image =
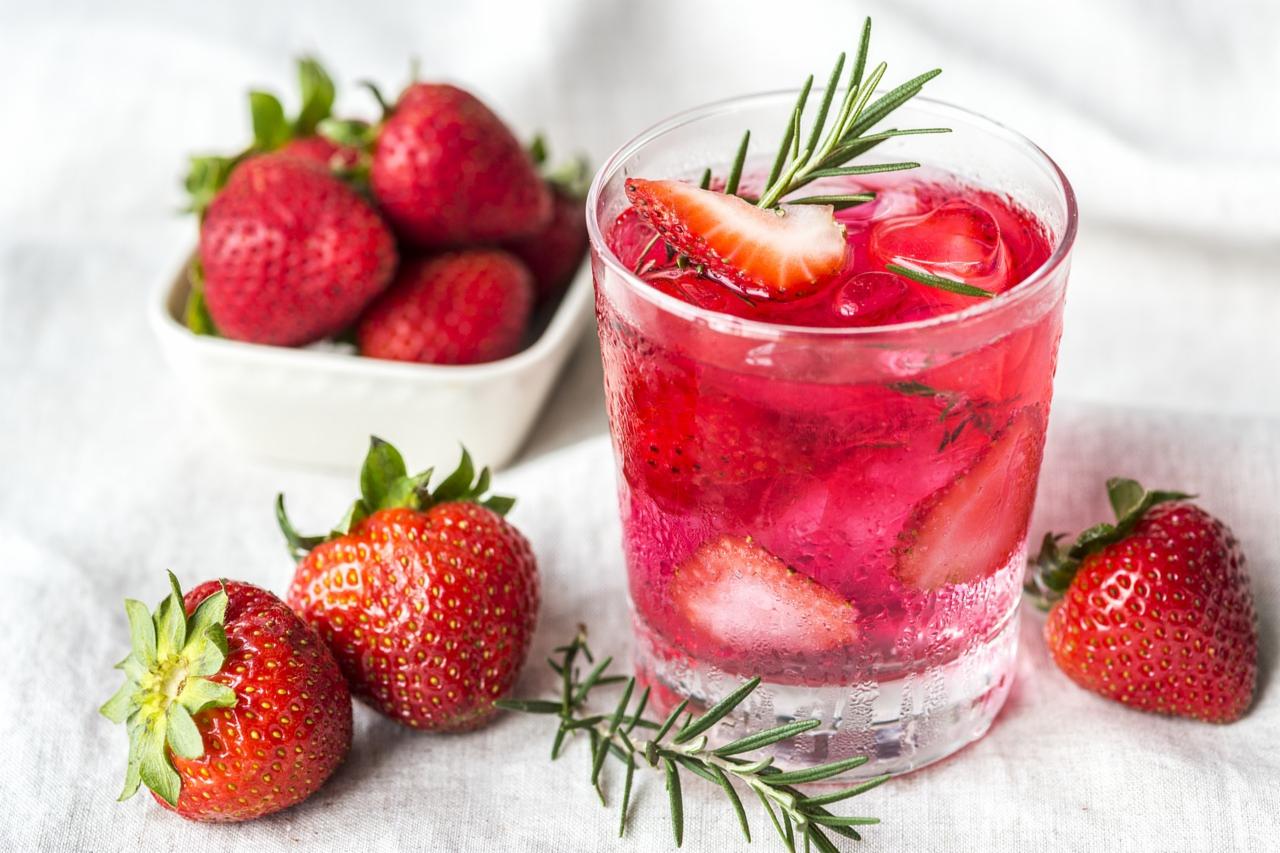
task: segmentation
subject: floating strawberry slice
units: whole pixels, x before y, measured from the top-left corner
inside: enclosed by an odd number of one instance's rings
[[[1029,408],[1019,411],[967,471],[918,504],[899,539],[898,577],[908,586],[923,590],[933,590],[947,584],[976,582],[990,575],[1007,563],[1025,538],[1034,499],[1042,446],[1042,417],[1036,409]]]
[[[857,640],[856,610],[848,601],[792,568],[749,538],[723,535],[702,544],[676,571],[669,588],[682,639],[690,653],[718,660],[766,654],[785,657],[820,654],[846,646]]]
[[[696,187],[680,181],[628,179],[624,188],[635,209],[647,219],[673,248],[709,270],[724,277],[751,296],[786,301],[817,292],[827,278],[842,269],[847,249],[843,227],[836,221],[831,205],[782,205],[778,211],[761,209],[738,197]]]

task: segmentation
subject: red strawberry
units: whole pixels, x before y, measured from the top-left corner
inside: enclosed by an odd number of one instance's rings
[[[985,578],[1007,564],[1024,542],[1035,496],[1044,437],[1043,418],[1034,407],[1020,410],[965,472],[917,505],[899,538],[897,573],[902,582],[915,589],[932,590],[948,584],[971,583]]]
[[[553,214],[547,225],[541,230],[529,236],[506,244],[506,248],[522,260],[532,273],[539,303],[552,302],[566,289],[581,265],[587,249],[587,233],[584,215],[583,198],[568,194],[557,188],[553,188]]]
[[[275,95],[262,91],[250,91],[249,96],[253,141],[249,147],[233,155],[194,156],[184,183],[191,196],[190,211],[202,214],[236,168],[253,155],[279,150],[326,167],[352,168],[356,165],[359,149],[331,142],[316,133],[321,122],[329,122],[336,92],[333,82],[322,66],[314,58],[302,57],[296,61],[301,101],[299,111],[292,120],[286,118],[284,107]],[[363,123],[346,121],[338,123],[346,128],[360,127]],[[341,153],[341,158],[335,160],[334,155]]]
[[[698,188],[682,181],[627,179],[624,190],[635,208],[654,226],[674,249],[719,275],[749,295],[765,299],[788,300],[812,294],[843,267],[847,251],[843,227],[835,219],[832,206],[804,205],[782,205],[779,211],[761,209],[736,196]]]
[[[199,249],[205,304],[219,332],[229,338],[257,343],[291,346],[305,344],[336,333],[350,325],[369,302],[389,283],[397,261],[393,236],[373,208],[354,191],[318,165],[275,153],[253,158],[240,165],[206,211],[202,224]]]
[[[723,661],[766,652],[783,658],[830,653],[854,642],[859,634],[853,604],[787,566],[783,561],[748,538],[724,535],[704,543],[674,572],[669,589],[677,625],[677,639],[692,655]]]
[[[441,731],[463,731],[481,726],[494,712],[493,703],[512,688],[527,655],[537,616],[540,589],[535,559],[526,539],[501,516],[513,504],[509,498],[484,497],[490,477],[486,468],[473,485],[474,468],[465,450],[460,467],[433,491],[427,489],[431,471],[410,477],[399,453],[391,445],[374,438],[361,475],[362,496],[330,537],[301,538],[285,518],[282,496],[277,505],[279,522],[298,564],[288,597],[290,604],[330,644],[355,694],[380,712],[410,727]]]
[[[552,192],[553,206],[551,219],[543,229],[526,237],[508,243],[505,247],[522,260],[533,275],[539,303],[544,304],[554,301],[568,286],[581,265],[586,253],[588,241],[584,204],[589,185],[590,175],[586,160],[580,157],[546,174],[546,181]],[[540,168],[547,160],[546,145],[541,137],[536,137],[530,148],[531,157]]]
[[[328,647],[278,597],[256,586],[232,581],[208,581],[184,595],[170,572],[171,592],[152,616],[140,601],[125,601],[134,646],[120,666],[127,682],[100,710],[115,723],[128,723],[130,754],[123,800],[145,784],[160,804],[195,821],[226,822],[248,820],[284,809],[307,798],[325,782],[348,752],[352,738],[351,694]]]
[[[526,151],[497,116],[471,94],[449,85],[414,83],[402,95],[396,107],[384,121],[374,147],[370,177],[372,191],[386,216],[405,240],[418,246],[431,247],[511,240],[532,234],[543,228],[552,216],[551,194]]]
[[[340,144],[322,136],[314,135],[293,139],[279,149],[281,154],[312,162],[330,169],[349,170],[357,167],[361,151],[353,146]]]
[[[392,286],[373,303],[361,319],[355,333],[361,354],[377,358],[443,364],[470,364],[499,360],[520,350],[534,304],[533,286],[529,272],[510,254],[497,249],[470,249],[405,262]]]
[[[1027,588],[1053,605],[1044,629],[1048,647],[1059,668],[1081,687],[1137,709],[1219,723],[1239,720],[1252,702],[1257,676],[1258,640],[1255,609],[1240,545],[1226,525],[1176,492],[1148,492],[1135,481],[1115,478],[1106,484],[1118,522],[1091,526],[1066,553],[1059,550],[1056,535],[1047,535]]]

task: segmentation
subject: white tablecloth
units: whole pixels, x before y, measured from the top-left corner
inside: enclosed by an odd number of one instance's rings
[[[1258,702],[1246,720],[1224,728],[1138,715],[1077,690],[1047,662],[1036,614],[1025,614],[1019,682],[990,735],[954,758],[855,800],[856,810],[884,818],[860,850],[1270,850],[1280,835],[1280,698],[1274,681],[1280,574],[1280,338],[1273,331],[1280,314],[1280,140],[1272,87],[1280,71],[1280,11],[1262,0],[1226,10],[1188,3],[985,4],[956,12],[922,2],[846,3],[624,3],[559,0],[553,3],[381,6],[326,4],[0,4],[0,463],[0,790],[0,849],[627,850],[669,847],[661,779],[646,778],[638,789],[631,840],[615,841],[616,819],[589,794],[584,747],[549,766],[544,720],[511,717],[463,738],[414,735],[358,707],[353,754],[329,784],[302,806],[246,826],[206,828],[180,821],[140,798],[118,806],[125,737],[95,712],[117,684],[110,666],[126,643],[122,597],[158,598],[168,566],[187,582],[234,575],[282,591],[291,572],[269,509],[276,490],[285,489],[300,523],[323,525],[350,500],[352,479],[263,465],[234,455],[166,373],[142,320],[144,294],[189,248],[194,225],[177,217],[177,178],[188,150],[234,146],[246,134],[242,90],[251,83],[287,89],[293,52],[319,50],[346,83],[363,75],[395,83],[415,52],[427,73],[470,84],[525,133],[537,128],[596,157],[672,109],[743,91],[789,85],[852,41],[861,13],[876,15],[878,50],[902,76],[934,62],[947,68],[935,91],[1001,117],[1041,141],[1076,181],[1084,217],[1071,287],[1056,410],[1034,528],[1074,529],[1103,515],[1102,478],[1116,472],[1193,490],[1236,528],[1250,560],[1262,622],[1263,674]],[[499,476],[498,486],[522,499],[512,516],[535,544],[546,584],[535,662],[585,618],[601,651],[624,655],[628,645],[611,467],[600,400],[597,353],[585,342],[519,464]],[[718,795],[689,780],[686,848],[724,850],[741,842]],[[534,663],[520,685],[525,694],[548,688],[547,671]],[[753,816],[758,848],[776,849],[760,816]]]

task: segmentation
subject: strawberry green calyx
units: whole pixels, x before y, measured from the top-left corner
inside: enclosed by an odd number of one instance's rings
[[[372,150],[382,123],[395,112],[396,104],[387,100],[377,82],[366,79],[362,79],[355,84],[370,93],[379,110],[379,120],[373,123],[356,119],[337,119],[326,116],[316,126],[316,132],[335,143],[355,148],[366,154]],[[416,63],[412,69],[410,85],[417,82]]]
[[[452,502],[470,502],[479,504],[500,515],[505,515],[514,504],[514,498],[488,494],[491,477],[489,467],[482,468],[477,475],[473,460],[464,446],[458,467],[433,489],[429,485],[435,469],[429,469],[414,475],[409,475],[403,457],[393,445],[373,435],[360,475],[361,497],[354,502],[342,519],[328,534],[320,536],[304,536],[299,534],[287,517],[283,494],[278,494],[275,508],[278,523],[292,558],[298,560],[324,542],[347,535],[361,521],[378,511],[397,508],[408,508],[422,512],[440,504]]]
[[[301,106],[292,126],[292,135],[297,138],[314,134],[317,130],[319,123],[330,116],[336,97],[336,88],[331,78],[320,63],[312,57],[304,56],[298,60],[298,79],[301,96]]]
[[[347,146],[358,149],[364,152],[371,150],[377,136],[378,126],[359,119],[349,119],[327,118],[320,122],[318,129],[319,134],[337,144]]]
[[[119,800],[129,799],[142,784],[170,805],[176,807],[181,789],[181,780],[170,755],[196,759],[204,754],[204,743],[193,717],[208,709],[234,707],[238,698],[233,690],[208,678],[219,672],[228,652],[224,623],[228,597],[222,589],[204,599],[189,618],[186,613],[181,589],[175,576],[169,572],[171,591],[152,614],[141,601],[125,600],[133,649],[116,667],[125,673],[125,684],[99,710],[110,721],[126,724],[130,743],[126,781]]]
[[[566,196],[577,199],[585,199],[589,189],[592,173],[589,160],[582,153],[553,167],[549,167],[550,160],[549,147],[544,136],[536,134],[527,149],[531,159],[542,175],[545,181]]]
[[[304,56],[296,60],[301,103],[298,113],[292,121],[287,118],[281,101],[272,93],[255,90],[248,93],[254,142],[247,148],[230,156],[208,155],[193,157],[184,184],[189,196],[187,211],[201,216],[214,197],[222,188],[237,165],[252,155],[278,149],[292,140],[314,135],[322,122],[329,118],[336,96],[334,82],[316,59]]]
[[[189,330],[198,335],[211,336],[220,336],[206,303],[204,295],[204,279],[201,261],[198,254],[191,261],[187,269],[188,293],[183,312],[183,319]]]
[[[202,215],[218,192],[225,184],[235,166],[247,155],[248,151],[232,156],[208,155],[190,157],[190,166],[183,182],[189,198],[188,205],[182,212]]]
[[[1147,512],[1158,504],[1192,498],[1190,494],[1173,491],[1148,491],[1135,480],[1123,478],[1110,478],[1106,484],[1110,503],[1116,516],[1115,523],[1103,522],[1084,530],[1070,547],[1064,550],[1059,544],[1066,534],[1046,533],[1038,556],[1031,562],[1024,589],[1040,609],[1046,610],[1066,592],[1086,557],[1128,537]]]

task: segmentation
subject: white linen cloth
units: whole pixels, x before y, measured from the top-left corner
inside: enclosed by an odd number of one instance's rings
[[[1280,127],[1273,85],[1280,72],[1280,7],[1268,2],[923,3],[557,2],[376,5],[301,3],[0,5],[0,458],[0,799],[0,849],[667,850],[666,798],[656,774],[638,784],[629,839],[615,840],[617,811],[602,811],[589,790],[583,745],[552,766],[546,720],[511,716],[467,737],[434,737],[408,732],[359,707],[352,756],[320,793],[296,809],[240,827],[189,825],[144,800],[114,803],[124,766],[125,735],[95,713],[117,685],[111,666],[127,643],[122,597],[159,598],[170,566],[186,584],[226,575],[284,590],[290,571],[269,507],[279,489],[308,529],[330,522],[352,497],[354,479],[261,465],[233,454],[164,369],[142,319],[145,294],[190,249],[194,225],[172,214],[182,201],[175,185],[187,151],[235,147],[247,134],[242,91],[251,84],[289,91],[293,53],[317,50],[344,83],[370,76],[393,88],[416,53],[429,77],[446,76],[474,88],[523,133],[546,129],[560,153],[583,147],[598,161],[630,135],[676,109],[746,91],[794,85],[852,43],[863,14],[876,16],[875,50],[899,77],[936,63],[947,71],[930,89],[1023,129],[1059,160],[1080,191],[1083,220],[1070,291],[1056,406],[1034,529],[1072,530],[1105,516],[1101,480],[1113,473],[1192,490],[1236,529],[1249,558],[1262,623],[1263,671],[1258,700],[1246,720],[1224,728],[1136,714],[1076,689],[1047,662],[1036,613],[1025,614],[1019,682],[990,735],[955,757],[851,802],[851,811],[883,818],[856,850],[1270,850],[1280,832],[1280,696],[1274,683],[1280,574],[1280,338],[1273,331],[1280,314]],[[550,686],[540,658],[586,620],[599,651],[625,657],[628,641],[612,475],[593,346],[585,343],[518,465],[498,476],[498,487],[521,498],[512,516],[536,546],[545,582],[542,622],[520,692],[536,695]],[[734,849],[742,843],[721,795],[687,781],[686,850]],[[748,806],[758,849],[778,849],[763,818]],[[350,90],[339,105],[362,104]]]

